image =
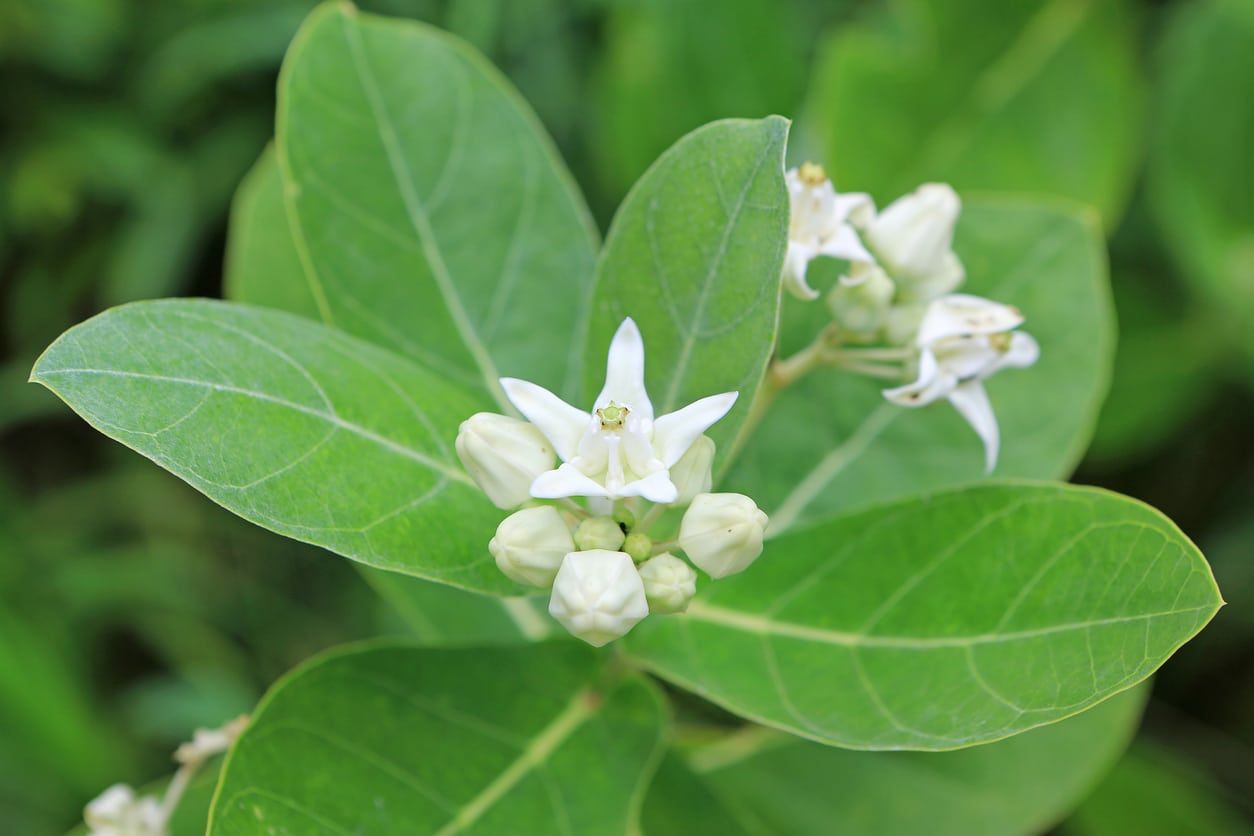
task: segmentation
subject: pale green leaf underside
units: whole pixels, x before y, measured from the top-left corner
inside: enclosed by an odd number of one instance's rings
[[[1103,244],[1093,217],[1073,208],[1021,198],[981,197],[967,199],[954,244],[969,273],[962,290],[1018,306],[1026,315],[1025,327],[1041,344],[1041,359],[1031,368],[1005,370],[985,383],[1001,428],[1002,444],[996,475],[1040,479],[1066,478],[1086,448],[1109,380],[1114,329]],[[886,383],[831,369],[820,369],[781,394],[721,488],[750,494],[771,514],[773,534],[847,510],[984,478],[984,458],[979,438],[945,400],[914,411],[887,403],[880,393]],[[814,312],[815,305],[785,319],[785,333],[812,334],[821,324],[824,311]]]
[[[746,833],[827,836],[837,820],[844,831],[868,836],[925,833],[934,836],[1009,836],[1045,832],[1079,802],[1126,747],[1136,728],[1148,690],[1145,686],[1120,695],[1075,717],[998,742],[951,752],[856,752],[796,739],[783,733],[758,727],[693,751],[689,760],[705,784],[742,823]]]
[[[607,685],[597,683],[602,671],[595,652],[566,643],[519,649],[438,650],[389,645],[342,651],[303,666],[277,685],[265,699],[227,761],[208,828],[211,834],[297,833],[380,834],[526,833],[619,834],[629,831],[659,751],[666,720],[660,696],[641,676]]]
[[[412,357],[432,369],[499,394],[496,379],[501,374],[549,381],[552,388],[570,390],[580,370],[596,236],[582,199],[531,111],[498,72],[462,42],[422,24],[360,15],[348,4],[327,4],[309,17],[285,58],[278,94],[277,147],[304,266],[317,290],[324,319],[342,329]]]
[[[169,300],[134,304],[110,310],[66,332],[39,359],[31,378],[51,389],[94,427],[160,464],[220,504],[256,524],[362,562],[484,592],[509,593],[518,589],[499,573],[485,547],[500,516],[463,472],[451,448],[459,422],[485,404],[410,362],[327,327],[285,313],[207,300]]]
[[[845,516],[774,540],[751,570],[703,589],[684,616],[648,619],[627,637],[626,650],[652,671],[751,719],[812,739],[849,748],[941,750],[994,741],[1074,714],[1146,678],[1209,620],[1221,603],[1208,567],[1196,549],[1168,520],[1142,504],[1097,490],[1059,486],[1014,484],[973,487]]]
[[[602,358],[617,325],[628,315],[638,323],[647,347],[646,384],[658,415],[667,413],[705,396],[728,391],[741,393],[735,409],[709,432],[720,445],[734,437],[759,386],[773,347],[778,321],[781,268],[786,245],[789,207],[782,166],[789,123],[778,116],[760,120],[729,120],[712,123],[687,135],[664,153],[633,188],[616,215],[598,264],[588,356]],[[602,385],[603,367],[590,363],[585,380],[585,398],[593,398]]]
[[[814,131],[839,188],[872,192],[881,205],[929,181],[946,181],[960,190],[985,189],[1044,192],[1097,206],[1111,228],[1122,210],[1135,174],[1143,97],[1137,65],[1134,12],[1126,1],[1096,3],[1068,0],[990,4],[981,0],[954,0],[938,5],[919,0],[896,3],[862,26],[844,27],[834,34],[818,63],[807,104],[803,131]]]

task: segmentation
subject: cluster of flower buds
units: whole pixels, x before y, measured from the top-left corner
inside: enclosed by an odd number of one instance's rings
[[[997,422],[981,381],[1003,368],[1031,366],[1039,356],[1039,347],[1028,334],[1015,330],[1025,319],[1015,308],[975,296],[955,293],[965,278],[965,269],[951,246],[961,207],[958,195],[947,184],[927,183],[879,212],[866,194],[838,194],[821,166],[808,163],[785,173],[791,200],[790,236],[783,283],[798,298],[809,301],[819,296],[805,280],[809,261],[821,256],[841,258],[850,265],[826,297],[835,325],[826,338],[847,369],[891,379],[917,375],[915,382],[883,391],[889,401],[907,407],[920,407],[946,398],[972,426],[985,444],[987,470],[995,467],[1000,443]]]
[[[462,423],[455,447],[466,470],[496,506],[513,512],[501,522],[488,547],[502,572],[522,584],[551,590],[549,613],[574,635],[598,647],[625,634],[649,614],[681,613],[696,592],[697,572],[674,552],[679,551],[711,577],[718,578],[743,570],[761,554],[767,518],[747,496],[711,492],[715,443],[703,433],[733,407],[737,393],[716,394],[656,419],[644,383],[644,343],[636,324],[627,318],[615,333],[609,350],[605,385],[589,413],[570,405],[537,384],[510,378],[500,380],[506,395],[525,420],[479,412]],[[676,536],[656,541],[649,534],[669,508],[687,506]]]

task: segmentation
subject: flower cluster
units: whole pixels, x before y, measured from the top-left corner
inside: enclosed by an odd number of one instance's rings
[[[745,569],[761,552],[767,518],[747,496],[710,492],[715,444],[704,432],[727,413],[736,402],[737,392],[716,394],[657,418],[644,384],[644,342],[635,322],[627,318],[616,331],[609,348],[605,385],[588,413],[533,383],[505,377],[500,384],[523,419],[479,412],[461,424],[455,448],[466,470],[497,507],[515,511],[503,520],[488,546],[502,572],[519,583],[551,590],[549,611],[569,632],[598,647],[627,633],[648,614],[683,612],[696,590],[697,572],[673,552],[680,551],[711,577],[719,578]],[[668,508],[688,505],[675,536],[656,542],[649,533]]]
[[[1003,368],[1032,366],[1040,353],[1034,338],[1017,329],[1025,320],[1017,309],[976,296],[954,293],[965,278],[965,269],[952,249],[953,232],[962,206],[957,194],[946,184],[926,184],[877,212],[868,194],[838,194],[821,166],[808,163],[785,173],[791,200],[790,236],[783,283],[796,297],[809,301],[819,296],[806,281],[807,264],[819,255],[844,259],[850,266],[826,298],[835,322],[824,336],[824,351],[837,365],[866,374],[892,379],[914,372],[915,381],[882,392],[889,401],[905,407],[921,407],[946,398],[972,426],[985,445],[987,471],[995,467],[999,445],[998,425],[982,381]]]

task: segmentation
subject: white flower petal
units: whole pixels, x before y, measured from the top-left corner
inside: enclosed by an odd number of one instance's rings
[[[1036,340],[1029,334],[1017,330],[1011,336],[1010,346],[998,367],[1025,368],[1031,366],[1040,358],[1040,347]]]
[[[874,219],[875,207],[872,199],[868,193],[836,193],[833,202],[833,213],[842,220],[861,227]]]
[[[928,306],[916,338],[916,344],[920,346],[930,346],[939,340],[953,337],[996,334],[1010,331],[1023,323],[1024,317],[1018,309],[980,297],[966,294],[951,294],[935,300]]]
[[[644,347],[642,335],[632,319],[627,317],[620,325],[611,342],[608,353],[605,385],[595,402],[594,408],[604,407],[612,401],[619,405],[626,405],[638,417],[652,422],[653,408],[646,391],[644,381]]]
[[[986,461],[986,473],[991,473],[995,467],[999,452],[999,430],[996,418],[986,392],[981,382],[973,379],[956,387],[947,395],[949,400],[980,437],[985,447]]]
[[[623,497],[640,496],[652,502],[663,504],[672,504],[678,499],[678,489],[671,479],[667,470],[659,470],[643,478],[626,484],[617,494]]]
[[[813,254],[809,248],[791,241],[787,248],[783,272],[783,285],[793,296],[803,301],[812,301],[818,297],[819,293],[809,286],[806,276],[809,261]]]
[[[729,392],[703,398],[681,409],[658,418],[654,426],[653,445],[661,461],[668,468],[676,463],[699,437],[713,424],[726,415],[738,399],[738,392]]]
[[[566,403],[560,398],[546,389],[528,381],[510,378],[501,378],[500,382],[509,400],[553,445],[558,455],[563,461],[567,461],[576,455],[580,438],[587,429],[591,419],[589,414]]]
[[[927,405],[950,394],[958,382],[956,377],[944,372],[931,352],[926,350],[921,353],[918,378],[910,384],[882,391],[883,396],[890,401],[899,405],[909,407],[919,407]]]
[[[846,260],[852,262],[874,263],[874,257],[864,246],[856,232],[847,224],[842,223],[833,232],[831,236],[820,245],[819,252],[823,255]]]
[[[556,499],[570,497],[609,497],[608,491],[600,484],[569,463],[565,463],[555,470],[549,471],[537,477],[531,487],[531,496],[541,499]]]

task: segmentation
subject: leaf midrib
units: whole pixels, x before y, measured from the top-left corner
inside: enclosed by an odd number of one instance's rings
[[[80,368],[63,368],[37,371],[33,379],[57,391],[46,379],[66,375],[97,375],[145,380],[176,385],[184,385],[247,397],[277,405],[324,421],[336,427],[412,460],[450,479],[469,485],[474,484],[465,473],[425,454],[332,413],[327,412],[261,391],[215,382],[175,376],[120,370]]]
[[[1041,628],[957,636],[932,637],[879,635],[835,630],[782,621],[715,606],[699,601],[692,601],[684,617],[726,627],[759,636],[776,636],[852,648],[875,648],[917,650],[930,650],[940,648],[961,648],[1017,641],[1090,628],[1143,621],[1206,611],[1214,612],[1215,607],[1209,604],[1191,607],[1059,624]]]

